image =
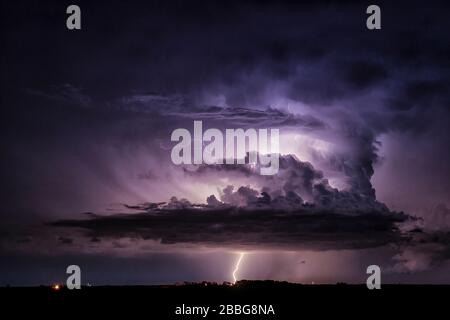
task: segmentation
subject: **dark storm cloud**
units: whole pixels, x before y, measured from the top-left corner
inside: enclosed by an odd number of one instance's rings
[[[153,113],[177,118],[182,120],[185,119],[193,121],[198,120],[210,121],[215,124],[225,124],[244,127],[268,128],[273,127],[291,127],[299,129],[324,129],[327,125],[321,120],[311,115],[300,115],[267,106],[256,109],[245,107],[228,107],[213,105],[197,105],[189,96],[181,95],[170,95],[166,96],[149,94],[141,94],[125,97],[116,103],[116,107],[122,110],[145,113]],[[189,112],[185,111],[189,108]]]
[[[3,54],[10,63],[6,69],[5,86],[13,89],[4,100],[10,106],[6,115],[7,127],[13,130],[21,123],[21,130],[35,136],[42,135],[32,124],[24,123],[22,115],[37,112],[46,102],[32,102],[18,94],[17,90],[27,90],[60,99],[62,105],[67,99],[108,112],[111,105],[140,109],[147,104],[159,110],[177,110],[183,115],[230,119],[250,125],[264,123],[258,120],[274,118],[269,124],[318,128],[327,122],[314,115],[282,115],[273,106],[265,112],[232,109],[242,107],[267,107],[267,96],[280,94],[295,101],[315,106],[318,114],[325,114],[337,104],[348,113],[337,119],[345,134],[347,124],[356,122],[362,139],[353,143],[360,151],[356,158],[335,161],[346,172],[351,172],[351,184],[373,195],[369,182],[376,157],[371,149],[377,134],[394,130],[405,131],[433,126],[435,117],[429,107],[445,107],[449,77],[448,68],[449,45],[439,33],[448,23],[447,19],[435,17],[436,12],[446,12],[446,3],[432,3],[424,10],[413,1],[404,6],[383,3],[383,29],[379,32],[368,32],[364,24],[365,4],[356,2],[296,3],[267,2],[259,5],[251,1],[240,2],[188,3],[175,1],[167,3],[138,3],[128,6],[120,2],[102,3],[80,3],[86,13],[82,33],[65,31],[63,18],[56,14],[59,7],[64,13],[64,6],[57,2],[47,6],[36,6],[25,12],[5,3],[5,27],[16,30],[4,40],[10,44]],[[203,93],[223,95],[229,109],[197,111]],[[122,114],[112,111],[108,117],[111,124],[121,122]],[[58,107],[62,118],[71,117],[70,111]],[[382,97],[365,96],[376,90],[383,91]],[[279,83],[284,84],[281,94],[271,87]],[[60,120],[52,110],[42,114],[52,113],[52,121]],[[33,23],[41,25],[40,29],[28,27]],[[58,93],[47,88],[61,88]],[[22,50],[14,50],[19,44],[19,38]],[[73,127],[74,134],[81,128]]]
[[[244,108],[243,107],[239,108],[233,107],[229,108],[214,106],[211,107],[195,108],[189,113],[168,113],[180,117],[185,117],[197,120],[211,120],[216,122],[223,121],[237,126],[263,128],[278,127],[293,127],[299,129],[322,129],[327,126],[321,120],[309,115],[295,115],[282,110],[279,110],[268,107],[263,110]]]
[[[92,105],[92,100],[90,97],[83,93],[83,90],[72,85],[68,83],[61,85],[53,85],[45,91],[29,90],[26,92],[32,95],[41,96],[50,100],[55,100],[55,101],[66,105],[78,107],[88,107]]]
[[[269,2],[258,4],[252,1],[236,2],[171,1],[167,3],[156,2],[127,5],[121,2],[79,3],[86,13],[82,33],[70,32],[57,26],[64,19],[56,14],[58,7],[64,12],[64,5],[56,1],[52,5],[35,7],[23,12],[11,5],[5,4],[8,15],[4,17],[6,27],[15,26],[17,38],[25,38],[24,49],[56,47],[55,53],[37,49],[34,57],[25,56],[27,50],[17,52],[8,47],[4,55],[16,62],[7,69],[11,83],[22,82],[40,86],[57,85],[69,82],[84,88],[89,95],[104,99],[118,98],[135,93],[176,94],[197,95],[203,91],[221,89],[230,106],[241,106],[267,105],[260,95],[272,81],[285,81],[289,83],[288,92],[293,99],[318,105],[348,98],[391,82],[398,83],[409,79],[415,71],[418,80],[425,77],[424,68],[440,73],[442,63],[448,63],[449,44],[443,40],[438,31],[448,24],[444,16],[435,18],[436,12],[446,12],[446,2],[429,3],[427,10],[423,10],[413,0],[398,6],[382,2],[384,28],[378,32],[368,32],[364,25],[366,3],[352,2],[301,3]],[[28,79],[20,79],[21,75],[16,73],[19,58],[31,71]],[[29,30],[28,25],[35,23],[44,24],[39,31]],[[50,74],[45,68],[53,64]],[[448,75],[443,81],[448,82]]]
[[[402,241],[402,234],[395,228],[396,223],[404,221],[406,217],[400,214],[382,214],[377,212],[358,215],[344,215],[324,210],[322,211],[306,207],[293,211],[286,212],[282,210],[250,208],[250,209],[225,206],[221,208],[198,208],[188,207],[186,202],[178,205],[183,208],[163,209],[141,213],[106,216],[82,220],[60,220],[51,224],[56,227],[74,227],[84,229],[88,237],[105,238],[123,238],[132,237],[157,240],[164,244],[186,244],[228,247],[245,246],[252,248],[276,248],[321,250],[366,248],[380,246],[390,243],[398,243]]]
[[[381,64],[368,61],[355,61],[357,62],[352,62],[352,64],[343,68],[346,73],[344,77],[351,85],[357,89],[361,90],[375,85],[379,82],[386,78],[388,73],[385,67]]]
[[[58,241],[62,244],[67,245],[71,245],[73,243],[73,239],[71,238],[60,236],[59,238],[58,236]]]
[[[401,86],[398,95],[392,99],[392,107],[402,110],[409,110],[415,107],[422,107],[428,104],[439,104],[443,105],[449,102],[449,97],[446,93],[450,91],[449,82],[443,79],[425,79],[423,80],[413,80],[408,82]]]
[[[440,266],[450,259],[450,232],[446,231],[432,231],[424,232],[420,230],[413,230],[408,241],[402,244],[399,248],[399,253],[392,259],[396,262],[393,268],[394,271],[401,273],[408,273],[422,271]]]

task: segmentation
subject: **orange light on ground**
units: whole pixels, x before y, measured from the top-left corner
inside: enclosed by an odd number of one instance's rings
[[[60,290],[61,286],[58,284],[53,284],[52,287],[53,290],[56,291]]]

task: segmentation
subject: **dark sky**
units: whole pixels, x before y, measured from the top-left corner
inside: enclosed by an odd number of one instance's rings
[[[78,1],[82,16],[82,30],[70,31],[66,28],[66,7],[73,3],[64,1],[1,1],[1,189],[0,284],[34,284],[62,281],[66,264],[79,264],[88,281],[95,283],[161,283],[188,280],[228,280],[239,252],[247,252],[242,264],[242,277],[308,282],[365,282],[365,266],[379,263],[388,281],[449,283],[450,177],[450,72],[449,5],[444,1],[377,2],[382,12],[382,30],[369,31],[366,24],[368,2],[336,1],[293,2],[275,1]],[[193,120],[202,120],[206,128],[280,128],[280,172],[268,178],[255,173],[250,166],[216,166],[180,167],[172,164],[170,133],[177,128],[193,129]]]

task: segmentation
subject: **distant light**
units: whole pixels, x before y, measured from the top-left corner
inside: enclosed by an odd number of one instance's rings
[[[52,287],[52,289],[56,291],[60,290],[61,286],[58,284],[53,284]]]

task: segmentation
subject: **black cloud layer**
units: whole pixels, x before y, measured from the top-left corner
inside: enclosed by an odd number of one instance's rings
[[[109,216],[98,216],[83,220],[65,220],[54,222],[50,225],[61,227],[77,227],[87,230],[86,236],[97,238],[112,238],[135,237],[146,239],[158,240],[165,244],[199,244],[213,246],[264,248],[308,249],[315,250],[348,249],[369,248],[402,241],[402,235],[395,226],[396,222],[403,222],[407,217],[401,214],[380,214],[376,212],[353,216],[338,214],[331,212],[306,209],[293,211],[236,208],[231,207],[221,209],[215,208],[162,210],[135,214],[125,214]]]

